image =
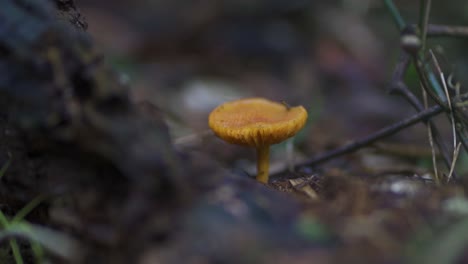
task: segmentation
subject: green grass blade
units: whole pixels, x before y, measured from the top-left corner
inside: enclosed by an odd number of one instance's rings
[[[10,246],[12,250],[13,254],[16,264],[22,264],[24,263],[19,247],[17,242],[16,239],[11,239],[10,242]]]
[[[35,208],[44,200],[44,196],[40,195],[39,195],[32,200],[19,211],[14,217],[11,222],[14,223],[16,223],[22,220]]]
[[[384,0],[384,2],[398,28],[400,31],[406,27],[406,23],[401,15],[401,14],[395,5],[392,0]]]
[[[9,222],[7,218],[0,209],[0,225],[5,229],[7,229],[9,225]]]

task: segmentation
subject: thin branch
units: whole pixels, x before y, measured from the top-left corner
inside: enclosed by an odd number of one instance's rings
[[[443,107],[446,112],[450,112],[449,107],[435,94],[433,90],[429,89],[429,85],[428,76],[426,75],[421,62],[416,54],[413,57],[413,61],[415,66],[421,82],[425,90],[431,98],[433,100],[440,106]],[[461,127],[455,126],[457,130],[457,135],[460,140],[465,151],[468,151],[468,145],[467,138],[463,136],[463,132]],[[461,112],[457,109],[454,110],[455,121],[459,124],[460,120],[465,121],[462,123],[468,124],[468,122]],[[447,99],[450,100],[450,98]]]
[[[458,143],[458,144],[455,149],[454,152],[452,163],[452,165],[450,169],[449,173],[447,177],[447,182],[450,182],[451,179],[455,169],[455,166],[459,156],[460,146],[461,148],[461,143]]]
[[[468,37],[468,27],[466,26],[457,26],[441,25],[429,24],[427,28],[427,36],[430,37],[461,37],[463,38]]]
[[[408,118],[386,127],[364,138],[354,141],[336,149],[329,151],[305,161],[295,165],[295,169],[304,166],[311,166],[328,161],[332,159],[355,151],[361,148],[369,145],[379,140],[392,135],[405,128],[413,125],[421,121],[427,121],[431,117],[436,115],[444,111],[443,107],[436,105],[426,110],[421,112],[420,112]]]
[[[395,67],[394,73],[393,73],[390,86],[388,87],[387,92],[391,94],[397,94],[401,95],[418,111],[422,111],[424,108],[419,99],[411,92],[403,81],[405,73],[406,72],[410,62],[410,57],[406,52],[402,52],[398,63]]]
[[[434,176],[436,184],[436,185],[440,185],[440,180],[438,172],[437,160],[435,147],[434,146],[434,141],[433,132],[430,127],[431,126],[427,126],[427,130],[429,142],[431,148],[432,154],[432,163],[434,172]],[[449,168],[450,169],[452,166]]]
[[[436,57],[432,50],[429,50],[429,54],[431,55],[432,60],[437,72],[439,73],[440,80],[444,89],[445,94],[446,98],[450,98],[450,96],[447,85],[445,81],[445,76],[440,66]],[[455,150],[457,146],[457,137],[456,130],[455,126],[456,126],[454,114],[452,106],[451,100],[447,100],[447,104],[450,111],[450,115],[449,113],[451,124],[452,122],[452,129],[453,145],[453,149]]]
[[[401,95],[419,112],[424,111],[426,108],[415,95],[414,95],[403,81],[404,75],[409,65],[410,61],[410,57],[407,52],[403,52],[400,56],[400,60],[396,66],[391,80],[391,84],[387,90],[392,94],[397,94]],[[446,144],[443,140],[440,133],[435,125],[430,119],[424,122],[428,127],[431,131],[430,135],[440,151],[442,157],[447,169],[450,169],[452,163],[448,148]]]
[[[440,180],[438,172],[437,160],[434,146],[434,142],[433,131],[432,131],[430,126],[427,126],[428,138],[429,142],[432,152],[432,162],[434,173],[434,178],[437,186],[439,186],[441,181]],[[427,93],[422,86],[421,81],[420,84],[420,88],[422,91],[424,106],[425,109],[429,108],[428,107],[428,100]],[[448,162],[450,162],[450,158],[448,156]],[[450,171],[451,166],[448,166],[448,167]]]
[[[420,30],[421,46],[421,52],[424,53],[426,45],[427,26],[428,26],[429,17],[431,6],[431,0],[419,0],[421,1],[421,5],[420,12],[421,10],[420,18],[420,22],[419,26]]]

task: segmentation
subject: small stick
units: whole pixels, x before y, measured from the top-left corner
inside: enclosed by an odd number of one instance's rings
[[[299,163],[295,165],[295,169],[304,166],[311,166],[328,161],[332,159],[355,151],[361,148],[369,145],[379,140],[392,135],[401,130],[405,128],[415,124],[421,121],[427,121],[431,117],[436,115],[444,111],[444,108],[439,105],[436,105],[426,110],[412,116],[382,129],[364,138],[354,141],[336,149],[326,152],[320,155]]]
[[[458,159],[460,149],[461,145],[459,142],[454,151],[454,157],[453,155],[452,165],[450,169],[449,173],[447,177],[447,182],[451,182],[450,181],[454,172],[455,166]]]
[[[422,64],[423,63],[419,60],[417,55],[413,55],[413,59],[414,63],[415,66],[421,82],[425,90],[431,98],[433,100],[440,106],[444,108],[444,111],[450,112],[450,110],[447,104],[440,99],[435,93],[435,92],[430,89],[429,81],[427,76],[424,71]],[[457,130],[458,137],[463,147],[467,152],[468,150],[468,143],[465,137],[463,137],[463,132],[457,127],[459,126],[454,126]],[[454,121],[459,122],[459,120],[467,121],[458,111],[456,108],[454,111],[454,115],[456,119],[457,120]],[[447,98],[448,101],[451,98]],[[445,98],[445,93],[444,96]]]
[[[420,19],[420,27],[421,35],[420,33],[421,41],[421,51],[423,52],[425,51],[426,43],[427,30],[431,5],[432,0],[420,0],[421,5],[420,12],[421,10]]]
[[[434,142],[433,132],[430,127],[431,126],[427,126],[427,130],[429,143],[431,147],[432,155],[432,162],[434,173],[434,177],[436,184],[436,185],[440,185],[440,180],[438,172],[437,160],[435,151]],[[428,99],[427,94],[423,87],[421,87],[424,102],[424,106],[426,110],[428,107]],[[422,86],[421,82],[419,86]],[[450,170],[451,166],[449,166]]]
[[[426,122],[432,117],[446,110],[445,108],[439,105],[435,105],[408,118],[386,127],[366,137],[359,140],[354,141],[336,149],[329,151],[317,156],[312,158],[296,164],[295,167],[296,170],[301,167],[306,166],[312,166],[328,161],[332,159],[346,154],[351,153],[361,148],[369,145],[379,140],[392,135],[405,128],[415,124],[421,121]],[[460,99],[464,100],[468,99],[468,94],[463,94]],[[282,170],[277,173],[282,173],[286,172],[286,170]]]
[[[427,36],[430,37],[464,37],[462,38],[468,37],[468,27],[464,26],[457,26],[441,25],[429,24],[427,27]]]
[[[457,145],[457,137],[456,130],[455,126],[456,126],[454,114],[451,101],[450,96],[445,80],[445,76],[440,66],[439,65],[438,61],[434,54],[432,50],[429,50],[429,55],[430,53],[433,62],[436,69],[439,74],[440,80],[444,89],[445,94],[448,99],[447,101],[448,107],[450,111],[450,120],[452,124],[453,145],[453,149],[455,150]]]
[[[415,95],[411,92],[407,86],[403,81],[404,75],[409,65],[410,59],[410,55],[406,52],[402,52],[398,63],[395,68],[392,78],[390,87],[388,88],[388,92],[392,94],[399,94],[403,96],[418,112],[424,111],[426,108]],[[448,148],[442,138],[436,126],[431,120],[423,121],[428,126],[431,131],[431,135],[433,140],[439,149],[447,169],[450,169],[451,165],[451,160]]]
[[[410,57],[407,52],[402,52],[398,63],[395,68],[391,81],[391,85],[388,87],[387,92],[391,94],[399,94],[403,96],[417,111],[421,111],[425,109],[422,104],[418,98],[409,90],[407,86],[403,81],[404,76],[410,62]]]
[[[434,139],[432,131],[429,126],[427,128],[429,143],[431,147],[432,155],[432,160],[434,173],[434,177],[436,184],[436,185],[440,185],[440,178],[439,178],[437,162],[436,151],[434,145]],[[452,168],[453,166],[449,167]],[[427,94],[426,97],[427,99]],[[452,163],[453,165],[453,162]]]

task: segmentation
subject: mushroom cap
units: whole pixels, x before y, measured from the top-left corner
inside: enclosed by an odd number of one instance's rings
[[[307,112],[303,106],[289,107],[284,104],[275,102],[261,98],[247,98],[224,103],[212,111],[209,116],[209,126],[217,136],[226,141],[235,144],[254,147],[265,146],[278,143],[295,135],[305,124],[307,117]]]

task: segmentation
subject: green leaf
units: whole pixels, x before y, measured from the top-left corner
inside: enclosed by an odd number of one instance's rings
[[[16,214],[12,220],[11,221],[13,224],[22,220],[35,208],[44,200],[44,196],[40,195],[39,195],[32,200],[18,212]]]

